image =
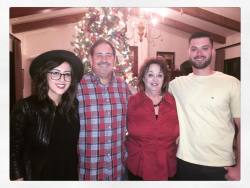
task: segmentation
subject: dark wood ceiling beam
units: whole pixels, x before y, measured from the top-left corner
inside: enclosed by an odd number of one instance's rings
[[[205,32],[210,34],[215,42],[221,43],[224,44],[226,43],[226,38],[220,35],[210,32],[206,31],[196,27],[180,22],[172,19],[166,18],[164,18],[164,21],[162,23],[169,26],[180,30],[188,33],[201,32]]]
[[[57,10],[60,10],[65,9],[70,7],[10,7],[10,19],[20,17],[27,16],[35,14],[46,13]]]
[[[73,23],[80,21],[81,19],[84,15],[84,13],[80,13],[78,14],[70,15],[58,17],[46,19],[46,20],[35,21],[24,23],[23,23],[12,25],[12,33],[18,33],[28,31],[45,28],[54,26],[59,25]]]
[[[235,31],[240,32],[240,22],[234,20],[223,16],[215,13],[213,13],[204,9],[195,7],[167,7],[170,9],[181,12],[184,14],[185,14],[198,18],[212,23]]]
[[[153,16],[158,18],[160,20],[164,20],[159,22],[163,24],[164,24],[182,31],[189,33],[200,32],[204,32],[208,33],[212,36],[214,41],[219,43],[224,44],[226,43],[226,38],[222,36],[215,33],[209,32],[193,26],[171,19],[167,18],[162,19],[162,17],[157,14],[152,14]],[[132,9],[129,13],[134,16],[140,16],[140,12],[138,8]],[[145,15],[147,14],[143,15],[147,20],[150,19],[150,15]]]

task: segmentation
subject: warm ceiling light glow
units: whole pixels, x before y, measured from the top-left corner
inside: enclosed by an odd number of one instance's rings
[[[162,16],[162,17],[166,17],[169,13],[168,9],[164,8],[141,8],[141,10],[145,12],[158,14]]]
[[[139,20],[136,25],[137,31],[138,36],[139,34],[139,41],[142,42],[144,37],[147,38],[158,39],[161,35],[159,34],[158,36],[154,37],[148,35],[147,30],[149,26],[150,22],[152,25],[150,26],[155,26],[159,23],[162,18],[168,15],[168,11],[167,8],[140,8],[139,11]],[[131,24],[134,29],[134,26],[135,22],[132,22]]]
[[[158,19],[154,17],[151,19],[151,24],[152,22],[153,26],[157,25],[158,21]]]
[[[164,8],[163,8],[159,10],[159,14],[163,17],[166,17],[169,13],[168,9]]]
[[[44,13],[48,13],[54,11],[51,9],[45,9],[40,12]]]

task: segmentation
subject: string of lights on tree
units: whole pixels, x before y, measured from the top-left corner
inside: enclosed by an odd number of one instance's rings
[[[115,68],[115,71],[118,76],[122,76],[128,83],[134,85],[136,79],[132,73],[132,63],[130,55],[128,40],[126,36],[127,29],[126,20],[123,12],[119,10],[121,8],[104,7],[106,8],[88,8],[88,10],[83,17],[81,21],[79,21],[75,27],[76,33],[73,37],[74,37],[74,41],[71,43],[74,47],[74,51],[81,59],[84,65],[85,73],[91,70],[89,61],[88,57],[90,48],[93,43],[100,38],[106,39],[112,43],[116,49],[117,55],[117,60]]]

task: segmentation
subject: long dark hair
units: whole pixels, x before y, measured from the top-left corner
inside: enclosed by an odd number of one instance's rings
[[[49,98],[48,93],[49,89],[47,77],[48,72],[52,70],[54,68],[59,66],[66,61],[60,58],[56,58],[56,59],[51,60],[44,63],[42,67],[41,65],[38,72],[39,73],[34,76],[33,81],[33,89],[34,93],[37,97],[40,105],[42,109],[45,113],[51,113],[49,112],[53,109],[50,108],[55,108],[55,105],[50,105],[55,103]],[[69,120],[69,114],[71,113],[75,114],[75,113],[77,109],[76,94],[77,86],[77,79],[73,68],[71,67],[71,76],[72,74],[71,84],[67,91],[63,94],[59,105],[60,107],[60,112],[63,113]],[[72,65],[69,63],[70,67]]]
[[[167,72],[168,73],[167,69],[166,64],[162,59],[158,58],[150,58],[152,59],[147,59],[142,66],[139,73],[137,85],[140,92],[145,91],[145,85],[143,79],[150,66],[150,65],[154,64],[159,65],[160,69],[163,73],[164,76],[163,83],[161,90],[162,95],[164,93],[165,93],[168,88],[168,84],[169,80],[168,76]]]

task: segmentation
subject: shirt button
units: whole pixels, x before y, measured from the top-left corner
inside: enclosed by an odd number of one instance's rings
[[[111,155],[108,153],[105,157],[105,161],[108,162],[112,161],[111,160]]]
[[[108,157],[108,159],[111,160],[111,154],[109,152]]]

